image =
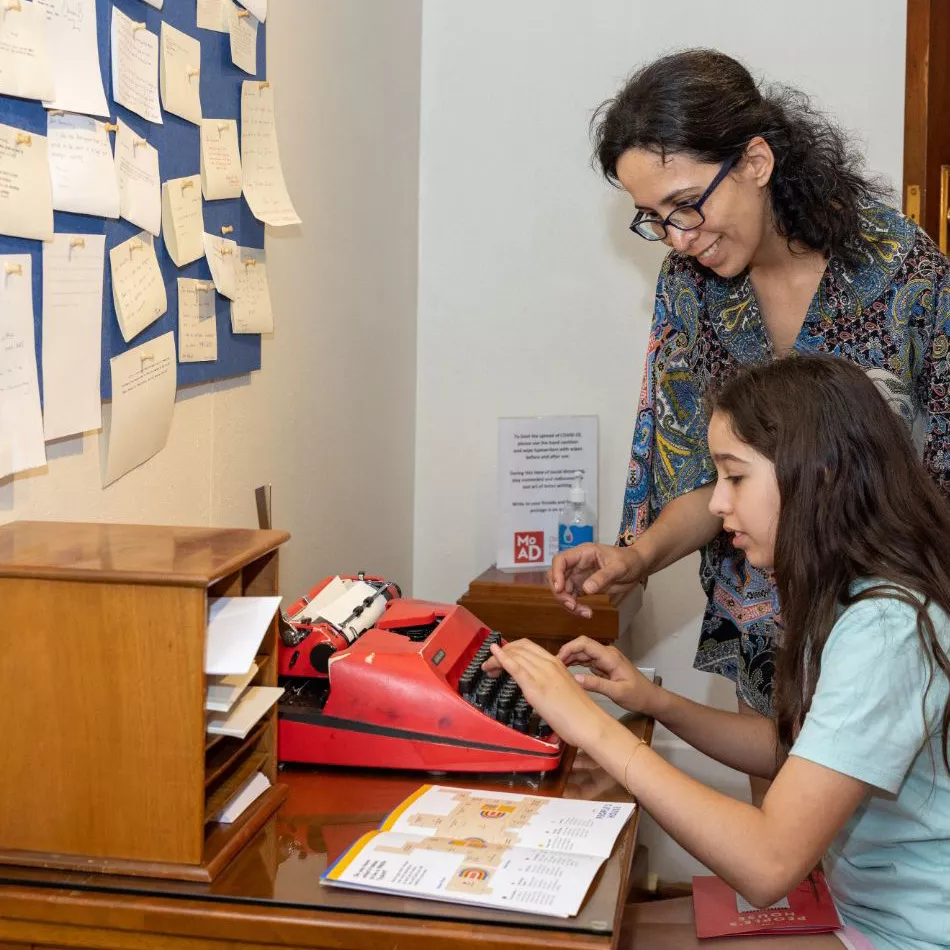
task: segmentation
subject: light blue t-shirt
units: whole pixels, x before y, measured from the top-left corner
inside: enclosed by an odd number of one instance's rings
[[[916,629],[916,610],[894,599],[876,598],[856,603],[839,615],[823,651],[821,670],[811,708],[790,753],[866,782],[875,787],[835,839],[824,858],[824,869],[843,922],[866,934],[877,950],[929,950],[950,947],[950,778],[943,763],[940,741],[940,718],[948,697],[948,681],[938,667],[927,701],[926,724],[922,700],[929,674]],[[950,651],[950,618],[936,607],[929,610],[943,648]],[[851,589],[864,590],[876,582],[864,579]]]

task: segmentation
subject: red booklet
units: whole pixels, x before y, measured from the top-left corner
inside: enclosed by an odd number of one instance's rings
[[[722,880],[714,876],[693,876],[693,897],[697,938],[744,935],[821,933],[838,929],[842,926],[823,875],[818,871],[771,907],[759,909],[751,906]]]

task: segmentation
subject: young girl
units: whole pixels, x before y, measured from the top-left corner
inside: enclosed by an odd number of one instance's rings
[[[493,649],[495,661],[518,681],[530,703],[566,741],[582,747],[616,777],[675,840],[757,907],[784,897],[821,860],[851,946],[888,950],[950,948],[950,510],[914,453],[906,428],[862,370],[844,361],[821,356],[781,360],[741,373],[711,398],[708,445],[718,475],[709,508],[753,566],[774,569],[783,610],[773,717],[750,717],[705,707],[649,683],[618,651],[581,637],[553,656],[526,640]],[[731,799],[675,769],[596,706],[584,690],[603,693],[630,710],[646,713],[701,751],[736,769],[774,780],[760,808]],[[796,948],[836,945],[827,935],[796,938]],[[572,664],[588,664],[593,672],[573,677],[566,668]]]

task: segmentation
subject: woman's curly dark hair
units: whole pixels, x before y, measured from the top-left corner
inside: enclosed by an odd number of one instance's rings
[[[776,159],[770,185],[776,229],[790,242],[797,241],[828,256],[835,255],[852,265],[859,259],[860,205],[888,197],[888,188],[863,173],[863,162],[843,131],[814,109],[805,93],[777,84],[760,89],[747,69],[733,58],[712,49],[692,49],[665,56],[638,70],[615,97],[598,106],[591,123],[596,159],[607,179],[617,185],[617,161],[630,148],[646,149],[660,154],[681,153],[702,162],[719,163],[740,153],[752,138],[760,135],[769,145]]]

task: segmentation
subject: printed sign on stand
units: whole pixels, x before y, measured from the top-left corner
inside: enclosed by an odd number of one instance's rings
[[[597,443],[598,421],[596,416],[543,416],[499,418],[499,507],[496,564],[499,569],[533,569],[550,565],[558,546],[557,526],[559,513],[567,502],[575,471],[581,471],[589,507],[597,515]]]

